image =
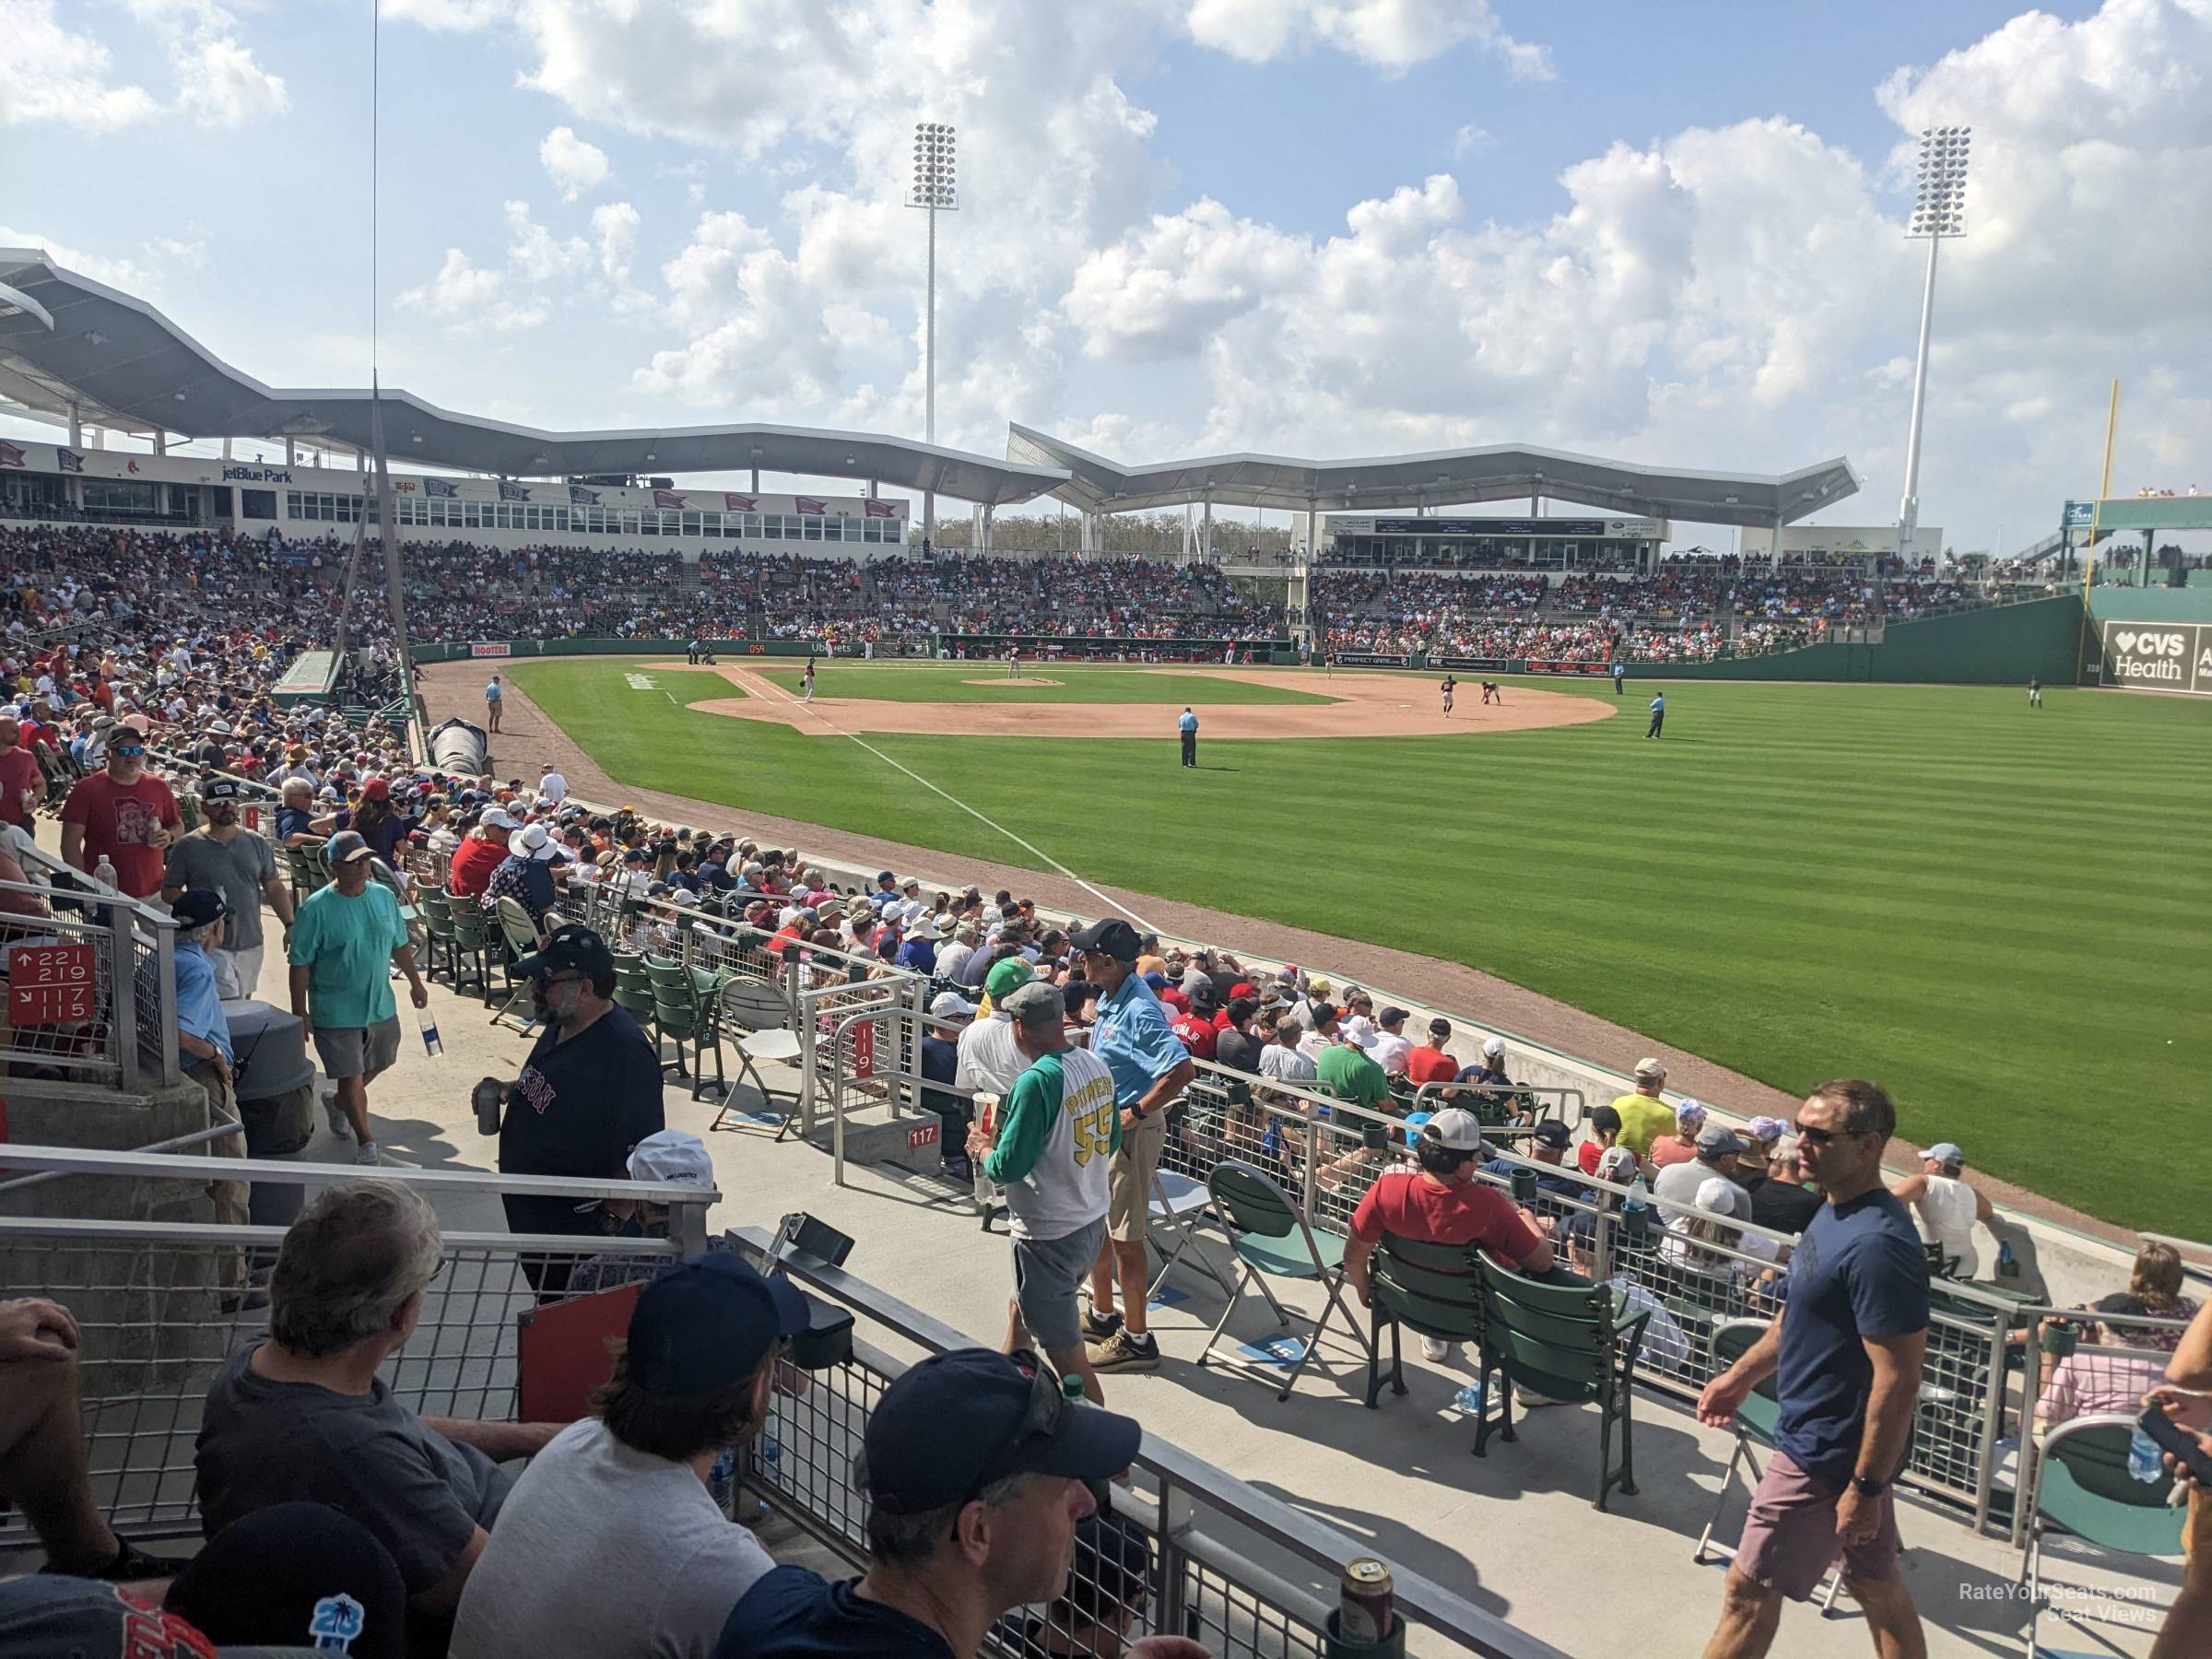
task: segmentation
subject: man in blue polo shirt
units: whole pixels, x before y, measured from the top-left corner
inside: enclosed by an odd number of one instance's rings
[[[1171,1030],[1165,1009],[1134,969],[1141,944],[1135,929],[1125,920],[1108,916],[1074,935],[1070,947],[1098,994],[1089,1050],[1109,1068],[1121,1114],[1121,1145],[1110,1162],[1107,1234],[1092,1274],[1091,1304],[1084,1319],[1089,1363],[1098,1371],[1158,1369],[1159,1350],[1146,1328],[1146,1297],[1149,1274],[1146,1247],[1151,1192],[1167,1137],[1166,1111],[1196,1076],[1196,1065]],[[1114,1287],[1117,1271],[1124,1300],[1123,1312],[1115,1312]]]
[[[1845,1583],[1865,1613],[1879,1653],[1900,1656],[1925,1653],[1918,1613],[1900,1571],[1900,1543],[1893,1509],[1892,1484],[1907,1462],[1927,1335],[1930,1298],[1926,1262],[1913,1221],[1882,1180],[1881,1153],[1895,1126],[1895,1108],[1882,1088],[1862,1079],[1839,1079],[1817,1087],[1798,1112],[1799,1156],[1827,1198],[1792,1254],[1784,1311],[1756,1345],[1703,1391],[1697,1410],[1701,1422],[1724,1427],[1758,1382],[1773,1374],[1779,1408],[1775,1448],[1755,1496],[1726,1583],[1722,1618],[1706,1659],[1760,1659],[1774,1641],[1783,1599],[1806,1600],[1841,1549]]]

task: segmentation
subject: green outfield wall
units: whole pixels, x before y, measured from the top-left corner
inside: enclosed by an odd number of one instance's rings
[[[1822,643],[1787,652],[1693,664],[1631,663],[1632,679],[1709,679],[1950,684],[2071,683],[2076,679],[2082,638],[2082,605],[2078,594],[2066,594],[1888,625],[1878,644]],[[493,669],[501,661],[532,657],[612,654],[643,657],[687,654],[687,641],[608,638],[429,642],[413,648],[418,662],[431,663],[475,658]],[[2108,612],[2100,603],[2094,614],[2141,620],[2212,620],[2212,590],[2098,589],[2124,608]],[[1055,646],[1071,659],[1110,653],[1117,646],[1218,661],[1226,641],[1039,640],[1023,635],[1024,652]],[[815,649],[807,641],[710,641],[724,662],[764,657],[805,657]],[[1431,672],[1430,658],[1375,658],[1355,652],[1340,659],[1346,666],[1401,666]],[[1281,665],[1297,661],[1280,641],[1240,643],[1241,653]],[[971,655],[1005,648],[1011,636],[961,636]],[[1498,672],[1521,669],[1516,662],[1498,665]],[[2184,613],[2167,605],[2198,606]]]

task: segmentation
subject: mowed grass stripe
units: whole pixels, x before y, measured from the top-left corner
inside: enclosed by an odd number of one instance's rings
[[[1974,1164],[2125,1224],[2201,1235],[2203,1207],[2184,1159],[2144,1159],[2139,1147],[2194,1145],[2194,1098],[2212,1062],[2212,875],[2200,830],[2212,808],[2212,705],[2056,689],[2038,713],[2019,689],[1670,683],[1667,737],[1641,737],[1651,686],[1631,684],[1618,720],[1482,737],[1204,743],[1196,773],[1176,766],[1173,740],[1022,740],[1015,766],[1005,740],[951,735],[872,735],[871,742],[1094,880],[1465,961],[1791,1090],[1846,1071],[1876,1076],[1900,1097],[1908,1138],[1960,1140]],[[619,662],[516,664],[526,690],[623,782],[1013,864],[1035,862],[969,817],[843,741],[687,712],[626,690]],[[1544,680],[1542,688],[1610,700],[1605,687]]]

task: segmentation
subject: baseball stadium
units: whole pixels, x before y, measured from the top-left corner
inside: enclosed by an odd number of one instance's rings
[[[1825,1254],[1843,1173],[1908,1227],[1912,1359],[1872,1362],[1894,1413],[1894,1468],[1850,1489],[1902,1518],[1904,1555],[1823,1532],[1775,1652],[1858,1653],[1914,1608],[1915,1653],[2144,1655],[2196,1593],[2182,1539],[2211,1537],[2182,1428],[2174,1503],[2140,1404],[2203,1352],[2211,1259],[2189,1100],[2212,1069],[2212,498],[2088,493],[2015,558],[1964,563],[1933,525],[1840,523],[1865,477],[1841,454],[1775,474],[1691,453],[1675,468],[1517,443],[1372,457],[1224,453],[1129,465],[1008,418],[1003,456],[886,434],[757,423],[557,431],[439,406],[401,388],[281,389],[212,354],[152,301],[28,246],[0,249],[0,408],[44,434],[0,441],[10,709],[0,722],[9,990],[0,1246],[16,1310],[0,1376],[66,1347],[34,1420],[0,1409],[0,1566],[207,1586],[283,1553],[270,1505],[392,1557],[416,1653],[512,1653],[550,1584],[636,1571],[646,1608],[672,1568],[589,1539],[600,1514],[697,1555],[712,1618],[656,1647],[648,1614],[591,1652],[1362,1654],[1692,1653],[1759,1562],[1789,1582],[1768,1509],[1778,1469],[1817,1487],[1789,1403],[1752,1374],[1820,1298],[1875,1306]],[[357,1394],[500,1497],[415,1516],[367,1475],[284,1471],[268,1423],[350,1367]],[[877,1612],[957,1556],[1003,1593],[964,1639],[900,1647]],[[340,1335],[301,1336],[317,1274],[369,1284]],[[1488,1206],[1480,1233],[1420,1234],[1419,1181]],[[850,1646],[777,1646],[806,1585]],[[581,1462],[587,1442],[678,1477],[651,1491]],[[1004,1513],[1065,1550],[1017,1574]],[[716,1390],[721,1439],[665,1427]]]

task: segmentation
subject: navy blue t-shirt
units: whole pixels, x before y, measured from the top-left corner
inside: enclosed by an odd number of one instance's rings
[[[854,1594],[855,1579],[830,1583],[807,1569],[784,1565],[763,1575],[734,1606],[714,1649],[714,1659],[957,1659],[939,1634],[900,1611]]]
[[[1776,1379],[1779,1416],[1777,1443],[1803,1470],[1839,1488],[1849,1484],[1864,1433],[1873,1371],[1861,1339],[1901,1335],[1926,1329],[1931,1298],[1925,1257],[1918,1234],[1901,1202],[1879,1186],[1842,1206],[1823,1205],[1807,1226],[1791,1258]]]

